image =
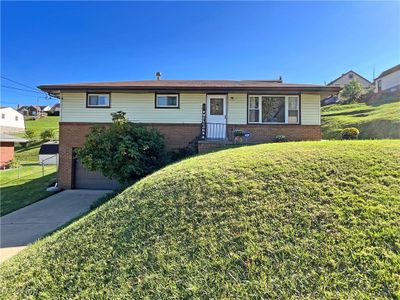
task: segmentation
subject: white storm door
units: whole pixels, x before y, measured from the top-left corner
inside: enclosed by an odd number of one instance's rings
[[[226,114],[226,105],[227,95],[207,95],[207,113],[206,117],[207,127],[207,139],[226,139],[226,121],[227,123]]]

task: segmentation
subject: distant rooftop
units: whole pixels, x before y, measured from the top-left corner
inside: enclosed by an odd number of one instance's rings
[[[10,142],[25,143],[29,141],[26,139],[21,138],[6,134],[0,133],[0,142]]]
[[[390,74],[392,73],[400,70],[400,64],[397,65],[382,72],[375,80]]]

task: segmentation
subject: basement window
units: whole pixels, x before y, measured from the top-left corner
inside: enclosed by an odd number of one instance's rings
[[[179,108],[179,95],[177,94],[157,94],[156,96],[156,100],[155,107],[158,108]]]
[[[90,93],[92,94],[87,94],[87,107],[98,107],[109,108],[110,106],[110,95],[109,93],[103,94],[105,93],[98,93],[94,94]]]

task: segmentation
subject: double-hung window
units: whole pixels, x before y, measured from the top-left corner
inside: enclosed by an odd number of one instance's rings
[[[258,96],[250,96],[249,99],[249,122],[256,122],[258,123],[260,119],[260,97]]]
[[[288,123],[294,124],[298,124],[299,122],[299,100],[298,96],[289,96],[288,99]]]
[[[177,94],[156,94],[156,100],[155,107],[158,108],[179,108],[179,95]]]
[[[106,107],[106,108],[110,107],[110,94],[108,93],[91,93],[87,95],[87,107]]]
[[[299,96],[271,95],[250,95],[248,103],[248,119],[249,123],[272,124],[299,124]]]

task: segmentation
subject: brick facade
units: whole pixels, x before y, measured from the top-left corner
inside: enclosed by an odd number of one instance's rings
[[[61,188],[68,189],[72,187],[73,182],[73,149],[78,148],[82,146],[91,127],[95,125],[94,123],[64,123],[60,122],[60,134],[59,138],[60,140],[59,149],[60,159],[58,180]],[[201,124],[146,124],[147,127],[156,129],[164,136],[167,150],[173,150],[186,147],[191,142],[197,139],[200,134]]]
[[[258,143],[269,142],[273,141],[276,135],[285,135],[288,141],[292,141],[321,140],[322,136],[321,131],[321,127],[318,125],[304,125],[286,124],[282,125],[276,124],[247,124],[243,125],[228,125],[228,136],[229,140],[233,140],[233,130],[243,130],[251,133],[251,135],[248,142],[253,143]]]
[[[231,142],[233,139],[233,131],[238,129],[247,131],[252,133],[248,143],[259,143],[272,141],[276,135],[285,135],[289,141],[310,140],[321,140],[321,131],[320,126],[308,125],[254,125],[246,124],[244,125],[228,125],[228,137]],[[60,141],[59,150],[60,154],[59,175],[59,184],[61,188],[71,188],[73,183],[73,148],[78,148],[83,145],[90,128],[96,124],[91,123],[60,123]],[[166,144],[167,150],[173,150],[186,147],[191,142],[195,140],[199,137],[201,130],[201,124],[148,124],[145,126],[156,129],[164,136]],[[221,143],[199,143],[199,152],[205,152],[217,147],[222,147]]]
[[[2,168],[7,167],[8,163],[8,162],[12,160],[14,156],[14,142],[0,142],[0,167]]]

